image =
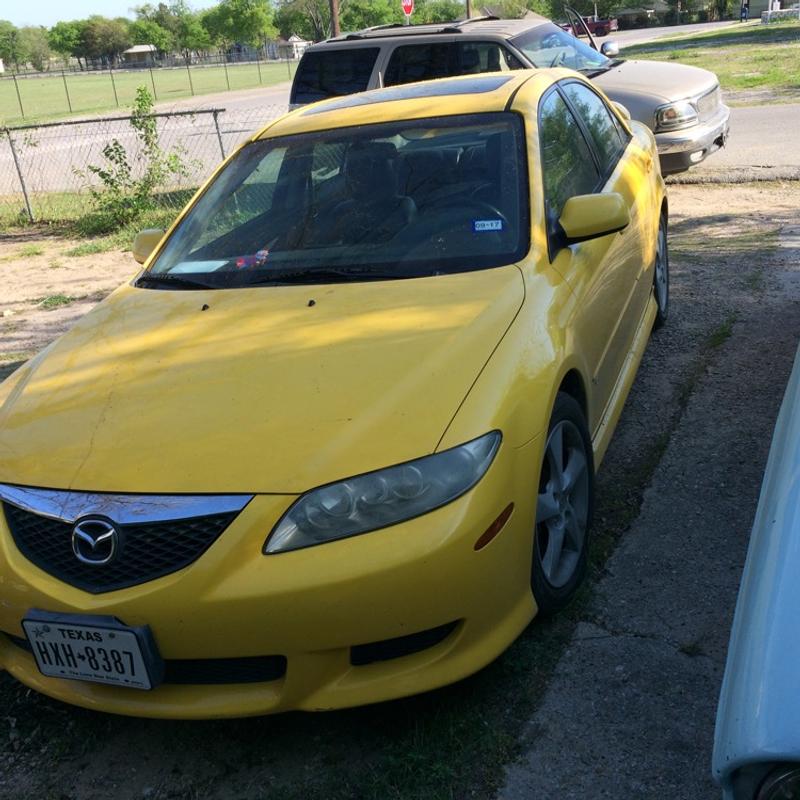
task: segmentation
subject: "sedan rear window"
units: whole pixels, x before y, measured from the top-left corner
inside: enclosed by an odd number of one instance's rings
[[[494,267],[519,261],[528,250],[528,186],[522,121],[515,113],[503,112],[377,124],[263,140],[248,144],[209,187],[169,239],[150,271],[140,278],[142,285],[168,286],[168,280],[154,281],[155,276],[175,279],[172,288],[249,286],[270,283],[405,278]]]
[[[379,52],[379,48],[350,48],[306,52],[301,60],[294,80],[290,102],[294,104],[305,104],[332,97],[346,95],[366,90],[376,60]]]

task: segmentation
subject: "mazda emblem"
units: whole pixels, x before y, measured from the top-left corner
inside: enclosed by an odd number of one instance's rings
[[[74,554],[79,561],[85,564],[96,566],[108,564],[115,557],[118,546],[118,532],[113,524],[105,520],[88,518],[78,521],[72,529],[72,547]]]

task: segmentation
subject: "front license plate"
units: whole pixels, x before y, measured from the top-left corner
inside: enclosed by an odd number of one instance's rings
[[[32,610],[23,621],[22,625],[32,649],[39,670],[46,676],[116,685],[121,687],[147,690],[153,688],[159,677],[158,658],[148,629],[125,626],[113,617],[73,615],[61,615]]]

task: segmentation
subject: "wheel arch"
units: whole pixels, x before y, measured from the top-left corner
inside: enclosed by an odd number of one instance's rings
[[[584,380],[579,370],[575,367],[571,367],[562,378],[558,388],[558,392],[564,392],[573,398],[580,406],[585,419],[589,425],[589,417],[588,400]]]

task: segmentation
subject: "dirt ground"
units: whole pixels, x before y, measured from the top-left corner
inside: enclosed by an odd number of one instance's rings
[[[530,797],[713,798],[708,776],[709,735],[735,593],[771,430],[800,330],[800,309],[782,276],[800,268],[797,223],[800,183],[670,187],[672,306],[669,323],[651,341],[598,480],[594,554],[589,587],[568,612],[552,622],[535,622],[498,662],[454,687],[418,698],[355,711],[223,722],[178,723],[120,718],[74,709],[38,696],[0,673],[0,798],[71,800],[197,798],[281,800],[493,798],[505,780],[504,798]],[[111,252],[77,258],[64,254],[77,243],[55,238],[0,240],[0,371],[43,346],[137,267],[128,253]],[[681,675],[679,704],[662,713],[657,704],[636,704],[671,679],[637,667],[638,652],[603,665],[586,657],[580,642],[608,638],[615,610],[632,625],[647,616],[673,619],[649,586],[665,586],[672,600],[695,603],[664,645],[655,641],[653,660]],[[724,521],[736,534],[729,547],[712,539],[695,551],[703,561],[696,570],[682,569],[680,547],[666,548],[657,527],[670,521],[670,513],[651,510],[654,486],[683,487],[682,502],[697,502],[697,514]],[[440,716],[449,722],[436,730],[440,738],[477,707],[481,715],[458,745],[477,754],[456,763],[460,775],[441,780],[451,766],[442,744],[425,736]],[[647,531],[658,531],[658,546],[650,545],[647,581],[625,580],[625,563],[642,561],[631,549]],[[587,728],[605,707],[630,709],[629,717],[610,720],[614,737]],[[620,779],[616,790],[595,791],[596,765],[602,762]],[[716,574],[723,569],[712,602],[703,599],[698,574]],[[602,697],[578,703],[581,681],[602,689]],[[83,298],[48,311],[42,298],[59,295]],[[497,731],[508,740],[501,761],[491,763]],[[737,459],[731,464],[709,470],[705,455]],[[554,779],[587,780],[573,791]],[[610,639],[609,651],[619,654],[626,641]],[[520,757],[517,766],[504,779],[503,764]],[[745,489],[734,491],[731,475],[735,469]],[[545,769],[557,757],[566,759],[564,769]],[[574,732],[569,744],[553,733]],[[679,457],[681,441],[692,458]],[[721,568],[716,555],[722,545],[725,555]],[[535,670],[549,659],[554,669]],[[682,722],[673,737],[673,716]],[[666,739],[651,746],[655,732]],[[648,763],[636,748],[648,750]]]
[[[138,266],[129,252],[113,251],[73,256],[72,251],[87,247],[85,242],[54,236],[43,236],[37,229],[14,235],[0,235],[0,370],[11,363],[25,360],[66,330],[101,299],[137,271]]]

